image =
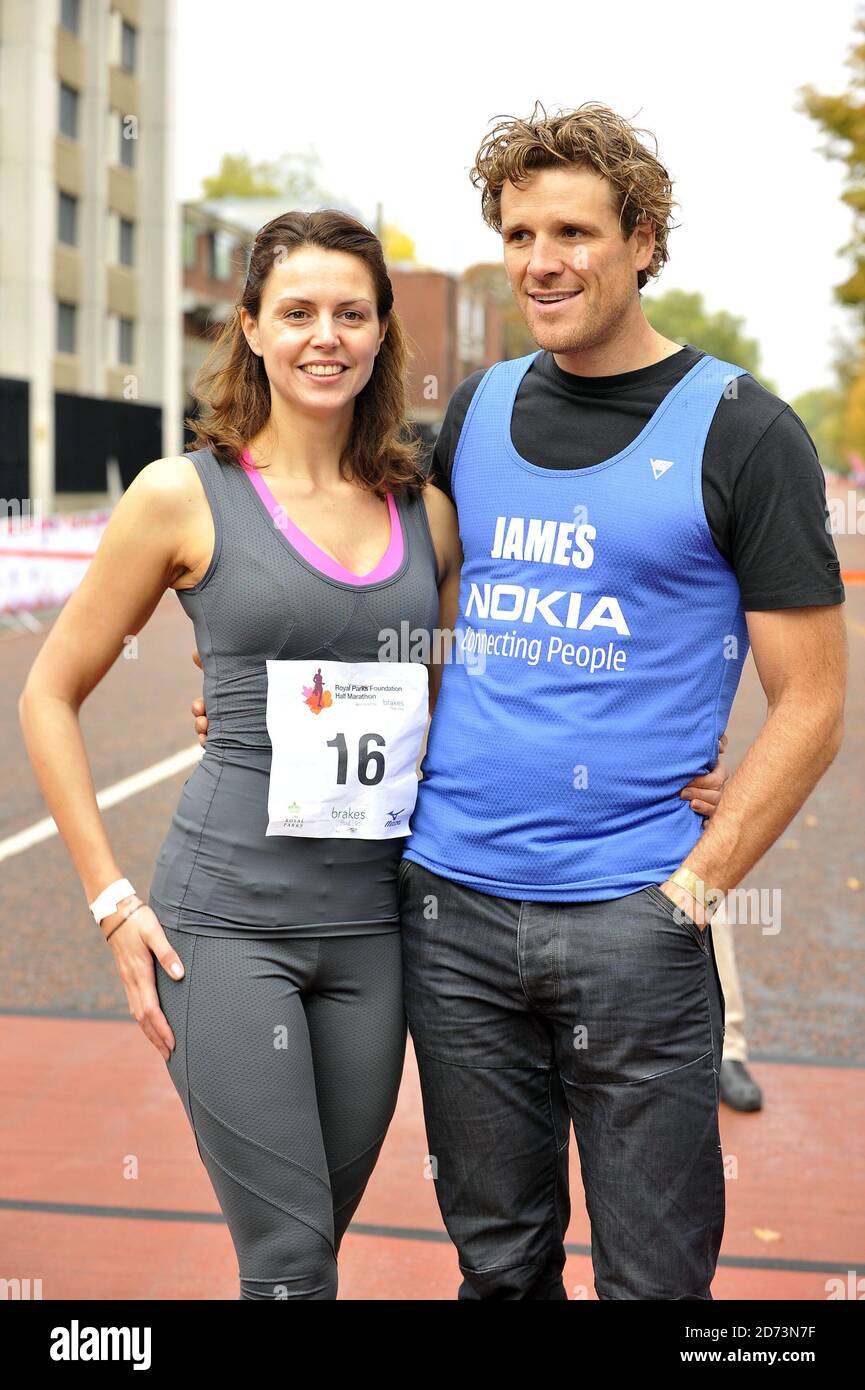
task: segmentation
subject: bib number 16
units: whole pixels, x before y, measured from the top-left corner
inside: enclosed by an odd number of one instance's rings
[[[386,747],[386,740],[379,734],[372,732],[361,735],[358,742],[357,759],[357,777],[362,786],[375,786],[382,782],[385,774],[385,761],[384,754],[378,750]],[[326,747],[337,749],[337,785],[346,785],[348,769],[348,750],[344,733],[337,733],[333,739],[327,741]]]

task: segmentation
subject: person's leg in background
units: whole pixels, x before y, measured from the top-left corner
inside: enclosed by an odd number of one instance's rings
[[[569,1117],[553,1058],[551,1029],[523,992],[517,956],[521,903],[474,892],[406,859],[399,868],[406,1010],[420,1077],[430,1160],[442,1219],[457,1249],[462,1279],[458,1299],[566,1299],[562,1273],[565,1261],[564,1238],[570,1215],[568,1188]]]
[[[726,1028],[720,1079],[722,1101],[734,1109],[742,1111],[754,1111],[762,1108],[762,1092],[747,1069],[747,1044],[745,1030],[745,1009],[732,932],[726,909],[726,899],[722,899],[712,918],[712,933],[718,969],[726,1005]]]
[[[724,1227],[725,1198],[723,1164],[718,1126],[719,1076],[723,1036],[723,1004],[709,938],[694,924],[675,920],[676,905],[653,886],[622,898],[588,903],[532,904],[533,926],[543,940],[545,918],[555,922],[556,998],[548,1010],[555,1023],[557,1058],[576,1133],[592,1237],[595,1288],[601,1300],[708,1300]]]

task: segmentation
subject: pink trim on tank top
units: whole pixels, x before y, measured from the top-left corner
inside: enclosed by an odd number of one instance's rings
[[[392,494],[388,491],[387,499],[390,521],[390,539],[386,551],[374,569],[367,574],[360,576],[350,571],[318,546],[287,516],[283,507],[279,504],[252,460],[248,449],[244,449],[240,457],[241,464],[264,505],[289,542],[311,566],[329,578],[360,586],[383,580],[396,573],[403,561],[404,543],[399,514]]]

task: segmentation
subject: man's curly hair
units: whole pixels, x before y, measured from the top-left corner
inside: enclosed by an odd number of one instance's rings
[[[668,258],[667,239],[671,227],[672,185],[668,172],[653,153],[637,139],[639,133],[650,135],[599,102],[586,102],[574,110],[561,110],[550,116],[538,100],[528,120],[506,116],[499,119],[482,143],[469,176],[475,187],[482,187],[482,215],[489,226],[501,233],[501,191],[506,180],[519,187],[536,170],[559,165],[588,166],[610,182],[624,240],[629,238],[638,222],[648,218],[655,227],[655,249],[649,266],[638,272],[638,287],[641,291],[648,279],[657,277]]]

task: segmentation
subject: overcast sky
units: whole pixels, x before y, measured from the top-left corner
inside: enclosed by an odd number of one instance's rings
[[[693,0],[616,0],[597,6],[539,4],[529,0],[487,8],[470,0],[359,4],[342,0],[281,6],[262,0],[178,0],[178,197],[199,197],[202,177],[217,170],[223,153],[245,150],[255,161],[311,148],[321,157],[320,180],[374,221],[377,200],[390,221],[414,238],[421,262],[455,272],[476,261],[501,259],[501,241],[480,218],[480,194],[467,179],[476,151],[493,118],[500,114],[528,116],[537,97],[549,109],[598,99],[655,135],[678,201],[668,263],[647,294],[674,287],[702,291],[707,308],[739,314],[762,348],[762,366],[786,400],[811,387],[830,384],[833,331],[852,332],[850,317],[833,305],[832,288],[850,273],[838,250],[851,236],[851,216],[840,201],[844,166],[819,152],[824,138],[810,119],[794,110],[797,88],[806,82],[829,94],[848,87],[847,55],[858,5],[849,0],[731,0],[703,11]]]

